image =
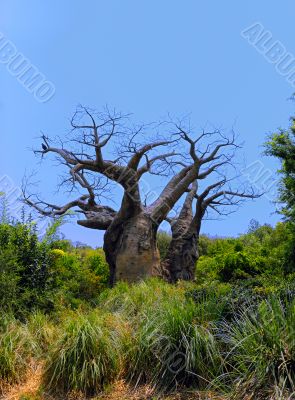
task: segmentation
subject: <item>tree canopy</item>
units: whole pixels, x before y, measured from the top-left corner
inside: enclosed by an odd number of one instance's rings
[[[287,130],[282,129],[270,135],[265,145],[266,149],[266,154],[276,157],[281,162],[280,170],[278,171],[281,175],[281,179],[279,189],[279,197],[278,199],[282,206],[281,208],[281,212],[289,221],[295,222],[295,117],[292,117],[290,126]]]

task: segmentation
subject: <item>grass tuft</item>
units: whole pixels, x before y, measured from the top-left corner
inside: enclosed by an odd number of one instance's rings
[[[65,321],[60,338],[56,341],[50,349],[46,362],[44,377],[44,381],[46,389],[52,392],[59,392],[80,391],[86,394],[93,394],[100,391],[109,384],[117,377],[119,365],[118,360],[118,355],[114,348],[113,338],[108,327],[107,317],[98,315],[97,311],[87,315],[78,314]]]
[[[227,324],[225,326],[223,340],[229,345],[229,352],[227,356],[228,361],[232,370],[230,377],[231,382],[235,382],[235,398],[242,399],[246,397],[248,393],[260,393],[262,390],[269,393],[270,398],[278,398],[276,393],[295,393],[295,302],[294,298],[290,303],[285,303],[278,297],[274,296],[260,303],[256,310],[250,309],[242,312],[231,325]]]
[[[20,323],[13,319],[4,317],[1,324],[0,333],[0,380],[11,384],[20,382],[26,372],[33,350],[33,344],[27,326]]]

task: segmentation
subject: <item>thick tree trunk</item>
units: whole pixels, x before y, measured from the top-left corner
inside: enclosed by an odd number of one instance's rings
[[[160,260],[156,242],[156,234],[157,228],[148,214],[141,212],[136,215],[125,219],[120,217],[116,218],[107,230],[104,239],[104,249],[107,261],[109,263],[111,276],[110,279],[112,285],[119,281],[135,282],[155,274],[159,267]]]
[[[164,276],[171,282],[175,282],[179,280],[185,280],[192,281],[195,279],[195,275],[196,263],[199,257],[198,246],[198,235],[196,232],[192,234],[187,233],[183,236],[172,238],[166,257],[162,263],[161,270],[162,268]]]

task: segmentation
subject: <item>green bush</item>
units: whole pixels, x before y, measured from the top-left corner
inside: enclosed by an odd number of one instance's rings
[[[54,249],[51,253],[53,257],[53,265],[51,271],[56,294],[56,303],[65,307],[77,308],[83,304],[96,305],[100,294],[108,285],[109,277],[109,269],[105,261],[103,254],[99,251],[92,251],[88,254],[82,256],[81,254],[75,252],[67,253],[59,249]]]
[[[269,225],[265,225],[261,226],[256,223],[252,223],[248,233],[237,238],[213,239],[207,240],[205,254],[198,260],[196,271],[196,279],[198,283],[211,282],[217,280],[225,282],[243,280],[258,276],[276,276],[282,279],[295,272],[294,244],[295,240],[294,227],[289,223],[279,223],[273,228]]]
[[[93,272],[95,273],[95,275],[99,277],[99,281],[101,285],[101,289],[103,289],[107,287],[110,279],[110,276],[109,267],[106,261],[105,256],[105,255],[102,249],[98,249],[94,250],[90,250],[84,255],[83,260],[88,268]]]
[[[14,311],[21,307],[21,303],[19,285],[21,270],[17,262],[15,254],[13,250],[0,247],[0,305],[2,312]]]
[[[73,308],[95,306],[100,293],[108,286],[109,278],[109,269],[102,249],[95,250],[88,248],[75,248],[67,241],[57,239],[56,230],[62,222],[56,221],[51,225],[41,242],[38,238],[36,228],[30,221],[25,223],[0,223],[0,309],[4,312],[12,312],[19,318],[23,320],[32,312],[39,310],[48,313],[69,307]]]
[[[226,254],[222,260],[222,264],[219,270],[219,274],[221,281],[226,282],[238,279],[246,279],[258,273],[261,266],[257,264],[259,264],[260,260],[252,257],[248,254],[242,251],[240,251],[240,247],[236,247],[235,252]],[[263,262],[260,263],[263,265]]]
[[[4,224],[0,224],[0,259],[1,303],[0,307],[5,310],[12,309],[18,315],[24,314],[35,308],[41,308],[48,311],[53,308],[50,283],[50,270],[51,260],[49,247],[46,242],[39,242],[34,226],[30,223],[23,224],[18,223],[14,225]]]

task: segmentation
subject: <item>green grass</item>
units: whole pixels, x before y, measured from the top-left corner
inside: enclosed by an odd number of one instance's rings
[[[0,335],[0,379],[5,382],[10,383],[17,383],[23,378],[27,370],[29,362],[34,350],[32,339],[26,325],[20,323],[13,319],[6,316],[2,316],[3,318],[1,322]]]
[[[62,327],[60,336],[56,342],[50,347],[46,362],[44,381],[46,389],[53,392],[66,392],[74,390],[89,394],[93,394],[100,391],[117,377],[119,364],[118,359],[118,355],[114,348],[113,339],[108,324],[108,316],[102,316],[97,312],[92,312],[91,314],[83,315],[79,313],[65,321]]]
[[[240,313],[232,324],[226,324],[224,327],[224,333],[223,340],[228,344],[228,353],[226,356],[231,372],[229,377],[231,386],[235,382],[234,394],[235,392],[235,398],[243,399],[249,393],[257,393],[256,397],[261,391],[268,392],[271,398],[277,399],[285,393],[289,394],[295,392],[295,299],[285,302],[277,296],[271,296],[268,300],[261,302],[257,309],[250,308]]]
[[[28,318],[27,323],[28,330],[34,343],[35,356],[41,359],[48,350],[50,345],[55,341],[59,333],[59,329],[50,318],[48,315],[46,315],[39,311],[33,312],[35,313],[30,314]]]
[[[103,295],[103,304],[109,311],[116,312],[123,328],[118,336],[120,337],[119,345],[124,369],[123,376],[136,385],[146,383],[165,391],[173,389],[179,385],[187,385],[191,384],[197,387],[205,387],[209,380],[221,369],[221,358],[214,334],[214,324],[203,318],[210,315],[212,322],[217,315],[213,311],[214,306],[212,301],[200,304],[196,303],[188,294],[192,288],[192,284],[183,283],[176,286],[172,286],[158,280],[154,279],[129,287],[124,284],[120,284],[114,289]]]
[[[287,286],[276,294],[258,294],[251,287],[223,285],[200,286],[184,283],[173,286],[155,279],[132,285],[120,284],[102,294],[97,308],[91,311],[78,311],[68,310],[50,317],[38,312],[31,314],[26,322],[22,323],[9,316],[4,316],[0,322],[0,379],[12,383],[22,381],[31,357],[45,364],[43,382],[45,392],[58,393],[81,392],[87,395],[94,395],[111,388],[113,382],[117,379],[125,379],[133,388],[146,383],[159,392],[174,392],[181,389],[218,391],[231,400],[235,399],[244,400],[251,394],[253,399],[287,399],[295,389],[295,300],[293,286]]]

